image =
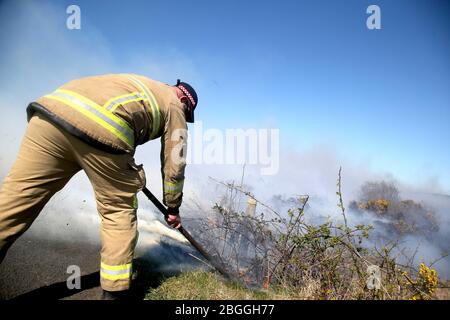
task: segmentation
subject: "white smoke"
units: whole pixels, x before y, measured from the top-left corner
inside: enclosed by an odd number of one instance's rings
[[[0,156],[0,181],[6,176],[15,159],[27,124],[25,110],[28,103],[45,94],[49,93],[65,82],[75,78],[97,74],[120,72],[132,72],[146,74],[163,81],[169,81],[183,75],[190,78],[195,78],[195,70],[190,60],[175,49],[170,49],[159,55],[159,47],[152,51],[132,53],[125,61],[115,61],[114,46],[105,39],[100,31],[93,28],[71,31],[66,28],[66,8],[61,4],[48,1],[5,1],[0,4],[0,41],[2,45],[0,52],[0,111],[2,115],[0,122],[1,147]],[[52,198],[26,234],[63,241],[100,243],[99,230],[100,219],[97,213],[93,190],[85,174],[80,172],[59,192]],[[166,237],[182,241],[179,236],[174,235],[175,231],[158,222],[157,217],[161,220],[160,216],[151,205],[144,206],[146,209],[139,211],[140,246],[152,247],[161,239]],[[148,181],[152,186],[160,188],[159,165],[159,145],[151,144],[140,151],[140,159],[155,159],[145,163],[155,165],[156,170],[148,170]],[[154,182],[152,176],[157,176]]]

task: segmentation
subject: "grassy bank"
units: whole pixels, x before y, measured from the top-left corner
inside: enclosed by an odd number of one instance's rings
[[[154,300],[164,300],[168,299],[181,300],[199,300],[204,299],[208,300],[233,299],[270,299],[267,294],[260,292],[253,292],[248,290],[240,285],[223,281],[220,277],[210,272],[202,271],[190,271],[174,277],[169,278],[162,282],[160,286],[150,290],[145,299]]]
[[[190,271],[177,276],[171,277],[163,280],[157,288],[151,288],[144,298],[150,300],[290,300],[313,299],[321,299],[317,296],[318,290],[318,284],[313,281],[309,282],[309,285],[299,290],[290,290],[286,288],[273,288],[263,291],[250,290],[240,285],[225,281],[214,273],[203,271]],[[447,282],[446,288],[439,288],[434,299],[449,299],[450,293],[448,288],[449,282]],[[339,299],[339,297],[329,297],[332,299]]]
[[[177,276],[165,279],[161,283],[157,288],[150,289],[145,298],[148,300],[245,300],[282,300],[315,299],[316,286],[312,283],[301,290],[290,290],[286,288],[280,288],[274,287],[268,290],[250,290],[241,285],[224,280],[214,273],[203,271],[190,271]]]

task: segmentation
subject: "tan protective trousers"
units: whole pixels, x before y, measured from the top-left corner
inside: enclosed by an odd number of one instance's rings
[[[132,275],[132,261],[137,238],[137,200],[136,195],[145,185],[145,176],[142,166],[136,166],[132,154],[112,154],[98,150],[54,125],[41,115],[35,114],[29,122],[17,159],[2,185],[0,191],[0,263],[4,258],[8,249],[17,238],[27,230],[49,200],[57,191],[61,190],[74,174],[81,170],[85,171],[94,189],[98,211],[101,218],[101,238],[102,242],[100,275],[102,289],[110,291],[117,291],[129,289]]]

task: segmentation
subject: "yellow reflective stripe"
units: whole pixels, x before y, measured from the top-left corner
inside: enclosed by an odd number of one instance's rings
[[[127,279],[131,278],[132,270],[132,263],[130,263],[122,265],[113,265],[115,266],[104,264],[106,263],[101,262],[100,276],[103,278],[110,280],[114,280]]]
[[[119,100],[123,98],[127,97],[131,95],[137,94],[140,92],[131,92],[133,93],[128,93],[123,95],[117,96],[110,99],[105,103],[103,105],[104,109],[105,108],[109,107],[107,106],[114,103],[114,101]]]
[[[122,127],[127,129],[133,132],[133,131],[126,121],[122,120],[121,118],[116,116],[110,112],[104,110],[101,106],[89,99],[75,92],[69,90],[63,89],[58,89],[54,92],[62,92],[74,97],[94,108],[96,110],[112,120]]]
[[[130,263],[122,265],[115,265],[115,266],[104,264],[106,263],[101,262],[101,268],[107,270],[115,271],[116,270],[131,270],[132,264],[133,263]]]
[[[126,76],[133,82],[142,90],[146,97],[146,100],[149,104],[150,105],[153,117],[153,121],[154,121],[152,130],[150,134],[150,139],[151,139],[156,136],[160,128],[160,109],[156,99],[150,89],[149,89],[138,79],[130,75]]]
[[[136,194],[135,193],[133,200],[133,207],[134,209],[138,209],[138,199]]]
[[[75,109],[87,117],[103,127],[112,133],[133,148],[134,144],[134,140],[133,135],[128,136],[124,134],[118,129],[103,119],[98,117],[84,108],[71,101],[59,96],[53,95],[47,95],[44,97],[51,99],[59,101]]]
[[[117,123],[117,122],[121,123],[125,121],[114,121],[116,117],[110,111],[108,115],[99,111],[100,107],[93,102],[86,98],[80,100],[78,94],[72,94],[72,92],[67,90],[58,90],[53,93],[45,96],[47,98],[56,100],[65,104],[73,108],[109,131],[129,145],[129,146],[134,147],[134,133],[127,124],[125,127]]]
[[[183,189],[184,184],[184,180],[182,180],[178,182],[173,183],[175,182],[164,181],[164,191],[170,193],[174,193],[181,192]]]
[[[139,92],[134,92],[132,93],[123,95],[115,97],[107,101],[103,106],[106,110],[108,110],[112,112],[120,105],[124,105],[133,102],[138,101],[145,100],[145,96]]]
[[[125,105],[126,104],[137,101],[141,101],[145,99],[141,97],[137,98],[131,99],[118,103],[115,104],[110,111],[113,112],[114,112],[117,107],[121,105]]]
[[[129,279],[131,277],[131,273],[121,274],[117,275],[113,275],[107,274],[102,271],[100,271],[100,276],[103,278],[110,280],[114,280]]]

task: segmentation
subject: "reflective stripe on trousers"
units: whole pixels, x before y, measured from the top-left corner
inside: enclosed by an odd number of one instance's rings
[[[108,265],[102,262],[101,264],[100,275],[103,278],[110,280],[114,280],[127,279],[131,278],[132,272],[132,263],[130,263],[122,265],[116,265],[114,266]]]

